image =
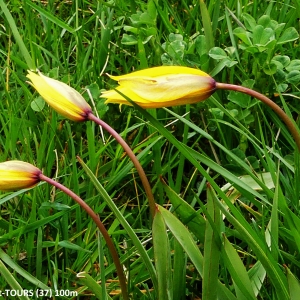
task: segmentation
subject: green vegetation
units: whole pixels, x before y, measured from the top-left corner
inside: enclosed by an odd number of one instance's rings
[[[117,86],[105,73],[118,75],[159,65],[179,65],[198,68],[212,75],[216,81],[240,85],[259,91],[277,103],[295,123],[299,124],[300,71],[299,22],[300,1],[217,0],[205,1],[130,0],[94,1],[8,1],[0,0],[1,34],[0,58],[1,62],[0,84],[0,161],[19,160],[31,163],[81,197],[100,217],[115,245],[127,279],[129,299],[181,300],[186,299],[258,299],[299,300],[300,289],[300,157],[294,139],[282,120],[268,106],[249,96],[233,91],[219,90],[207,100],[197,104],[168,108],[144,110],[136,106],[105,105],[99,93]],[[0,194],[0,290],[29,291],[51,292],[58,299],[122,299],[115,266],[110,251],[92,219],[67,195],[45,183],[31,189]],[[77,123],[65,119],[51,109],[26,81],[27,69],[37,69],[49,77],[65,82],[79,91],[91,106],[94,113],[115,129],[130,146],[144,168],[157,204],[155,216],[151,218],[147,197],[135,168],[121,146],[101,127],[91,122]],[[32,296],[19,293],[19,299],[40,299],[36,294]],[[0,298],[13,299],[11,293]]]

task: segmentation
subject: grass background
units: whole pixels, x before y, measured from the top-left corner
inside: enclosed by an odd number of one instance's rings
[[[206,101],[195,105],[145,111],[123,106],[121,111],[117,105],[104,106],[104,99],[99,98],[101,89],[110,89],[116,85],[104,73],[117,75],[158,65],[182,65],[201,69],[213,75],[217,81],[245,85],[266,94],[281,106],[297,123],[299,112],[299,11],[300,1],[170,1],[26,1],[1,1],[1,42],[0,161],[16,159],[29,162],[42,169],[45,175],[55,178],[81,196],[101,217],[116,245],[128,279],[128,291],[133,299],[282,299],[297,299],[299,290],[299,171],[299,154],[289,133],[278,117],[268,108],[247,96],[219,91]],[[26,289],[47,288],[69,291],[55,298],[73,299],[76,291],[78,299],[108,299],[120,293],[112,259],[92,221],[65,195],[45,184],[28,191],[1,194],[0,241],[0,289]],[[169,214],[161,208],[152,226],[146,198],[136,173],[120,146],[97,126],[89,122],[75,123],[62,118],[46,105],[26,82],[26,70],[37,68],[49,76],[67,83],[81,92],[97,113],[125,139],[138,156],[152,186],[156,202],[170,210]],[[76,159],[79,155],[98,179],[94,183]],[[75,275],[83,271],[89,275],[82,280]]]

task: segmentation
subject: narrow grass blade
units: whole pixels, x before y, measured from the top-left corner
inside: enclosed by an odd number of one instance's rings
[[[17,264],[1,249],[0,250],[0,255],[1,263],[2,261],[17,273],[21,275],[24,278],[33,284],[38,288],[46,290],[49,290],[50,288],[42,282],[29,273]],[[6,277],[4,276],[3,276],[4,278]]]
[[[157,210],[154,217],[152,230],[153,234],[154,257],[158,283],[158,299],[163,300],[172,300],[172,279],[171,281],[172,275],[171,268],[170,247],[165,223],[160,211]]]
[[[157,207],[161,213],[167,226],[180,244],[194,265],[200,276],[203,278],[203,265],[204,261],[203,256],[196,244],[192,236],[185,226],[170,212],[157,204]],[[224,300],[236,300],[235,296],[218,280],[216,288],[218,293],[218,298]]]
[[[186,268],[187,258],[180,243],[179,243],[175,238],[173,242],[174,248],[173,270],[173,300],[181,300],[185,298],[186,293],[185,289],[186,285]]]
[[[1,259],[0,262],[0,273],[2,276],[10,286],[11,287],[11,291],[15,291],[16,295],[21,295],[17,297],[22,300],[29,300],[30,298],[26,296],[24,296],[24,291],[22,287],[19,284],[11,273],[6,267],[2,261]]]
[[[236,292],[238,299],[243,300],[248,300],[252,299],[255,300],[256,298],[253,291],[250,279],[244,265],[236,251],[226,237],[224,235],[224,247],[222,253],[222,258],[225,264],[229,271],[235,286]]]
[[[67,24],[56,17],[55,16],[55,15],[50,13],[41,7],[37,5],[29,0],[26,0],[26,4],[27,4],[37,11],[46,18],[55,24],[59,26],[63,29],[71,33],[73,33],[77,30],[75,30],[68,25]]]
[[[89,288],[89,290],[93,293],[94,293],[98,300],[99,299],[104,299],[103,297],[101,284],[98,284],[95,280],[95,279],[85,272],[81,272],[76,275],[80,282]],[[106,299],[111,300],[113,299],[107,294],[106,295]]]
[[[205,230],[206,222],[205,220],[200,213],[196,212],[194,208],[192,207],[185,201],[180,197],[163,181],[163,185],[165,192],[166,192],[169,199],[173,206],[174,210],[179,217],[183,224],[185,224],[194,235],[198,238],[200,242],[204,242]]]
[[[218,200],[218,204],[222,212],[230,223],[233,224],[243,237],[245,241],[249,244],[251,248],[257,256],[257,257],[264,267],[276,291],[279,298],[288,300],[289,298],[287,287],[287,282],[282,271],[278,266],[278,263],[274,259],[271,254],[266,244],[263,245],[262,241],[255,231],[253,230],[247,222],[240,223],[245,217],[240,216],[239,220],[234,217],[230,214],[222,203]],[[226,203],[232,211],[236,211],[236,209],[231,203],[226,201]]]
[[[286,267],[287,274],[287,278],[289,287],[290,296],[290,300],[297,300],[299,299],[300,291],[300,284],[298,280],[295,276],[290,270],[290,269]]]
[[[13,239],[11,238],[21,235],[19,234],[24,234],[31,231],[35,230],[42,226],[51,222],[61,217],[67,213],[69,212],[69,210],[67,211],[62,211],[57,213],[53,215],[40,220],[36,221],[32,223],[19,228],[5,234],[0,237],[0,244],[6,243],[5,242],[9,239]],[[78,206],[79,205],[76,206],[74,204],[73,209]]]
[[[78,158],[79,161],[84,170],[91,180],[95,187],[98,191],[100,195],[104,200],[115,215],[118,219],[121,225],[123,226],[137,250],[139,254],[142,258],[146,267],[148,270],[155,289],[156,291],[158,287],[157,282],[156,272],[152,263],[146,251],[132,228],[121,213],[113,201],[104,188],[93,173],[82,160]]]
[[[266,277],[266,271],[264,267],[262,265],[260,261],[257,261],[248,272],[248,273],[255,296],[257,296],[259,293],[263,285],[264,281]]]
[[[220,250],[217,244],[216,239],[220,239],[220,223],[221,217],[219,208],[216,203],[217,199],[210,185],[208,185],[207,190],[207,212],[210,216],[210,218],[214,224],[214,228],[210,224],[207,220],[206,225],[205,235],[204,250],[204,262],[202,291],[203,295],[203,299],[217,299],[217,292],[216,288],[218,280],[219,270],[219,264]],[[217,228],[218,232],[214,229]]]
[[[208,51],[212,48],[214,47],[214,37],[212,28],[211,19],[208,11],[206,5],[203,0],[200,0],[200,8],[201,12],[202,20],[205,36],[207,48]]]
[[[158,205],[157,204],[158,209],[162,215],[165,221],[168,228],[170,229],[174,236],[184,249],[189,257],[193,263],[199,274],[203,277],[203,256],[197,246],[192,236],[185,226],[171,213],[169,211]]]
[[[277,176],[277,180],[276,184],[274,197],[273,200],[273,204],[271,214],[270,226],[271,244],[271,252],[273,256],[276,261],[278,260],[278,210],[278,204],[280,195],[282,196],[279,180],[279,176]],[[278,175],[279,173],[279,169],[277,173]],[[282,199],[283,202],[286,199]]]
[[[15,39],[26,62],[29,69],[35,69],[35,65],[20,35],[15,22],[12,16],[3,0],[0,0],[0,6],[8,22],[13,34]]]

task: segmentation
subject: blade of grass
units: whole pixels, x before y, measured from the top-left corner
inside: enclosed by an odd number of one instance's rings
[[[245,300],[251,300],[249,299],[255,300],[256,298],[253,291],[250,279],[244,265],[239,256],[234,248],[228,240],[224,234],[224,247],[222,253],[222,258],[231,275],[233,281],[235,285],[236,292],[238,299]]]
[[[23,295],[25,293],[21,292],[24,290],[22,288],[11,273],[6,267],[0,259],[0,272],[2,276],[10,286],[12,291],[15,291],[16,295],[20,294],[20,296],[18,296],[19,299],[24,300],[29,300],[29,298],[28,297]]]
[[[26,4],[30,6],[37,11],[46,18],[50,21],[57,25],[63,29],[71,33],[75,33],[75,31],[79,29],[79,27],[75,30],[68,25],[64,22],[59,19],[53,14],[50,13],[41,7],[37,5],[29,0],[25,0]]]
[[[144,262],[144,263],[150,274],[150,276],[156,291],[158,287],[157,282],[156,272],[152,263],[145,249],[132,228],[116,206],[114,202],[101,184],[96,177],[83,161],[78,157],[77,158],[82,167],[93,183],[98,192],[118,219],[120,223],[124,228],[130,237],[132,242],[136,247],[138,252],[141,256]]]
[[[17,264],[1,249],[0,250],[0,258],[1,264],[3,262],[7,265],[17,273],[21,275],[24,278],[36,286],[37,288],[45,290],[49,290],[50,288],[42,282],[40,281]],[[6,278],[7,277],[3,275],[5,274],[1,272],[4,278]],[[8,278],[13,275],[9,271],[10,275]],[[13,290],[15,288],[11,286]],[[4,264],[3,267],[5,268]]]
[[[206,5],[203,0],[200,0],[200,8],[201,12],[202,20],[205,36],[207,48],[208,51],[212,48],[214,47],[214,37],[211,23],[211,19],[208,11]]]
[[[11,14],[3,0],[0,0],[0,6],[8,22],[13,34],[16,41],[25,60],[27,64],[28,68],[33,70],[36,68],[35,65],[35,64],[30,55],[28,50],[27,49],[23,40],[20,35],[15,22]]]
[[[287,280],[288,280],[290,296],[290,300],[297,300],[299,299],[300,289],[300,284],[298,280],[295,276],[286,265],[285,268],[287,272]]]
[[[210,216],[211,219],[218,231],[213,229],[209,222],[206,222],[205,238],[204,245],[204,257],[203,276],[202,291],[204,299],[217,299],[217,292],[216,288],[218,280],[219,271],[219,267],[220,249],[217,244],[215,239],[220,237],[220,229],[221,219],[219,207],[218,207],[216,202],[217,200],[212,190],[210,185],[208,183],[207,188],[207,212]]]
[[[76,277],[79,278],[79,282],[80,282],[89,288],[90,291],[95,294],[95,295],[98,299],[105,299],[105,298],[103,298],[103,290],[101,286],[102,285],[95,281],[95,279],[85,272],[81,272],[77,274]],[[110,300],[112,300],[112,299],[109,295],[105,293],[106,298],[106,299]]]
[[[160,211],[157,209],[154,217],[152,230],[153,236],[154,257],[157,276],[158,286],[158,299],[163,300],[172,300],[172,275],[171,268],[170,247],[166,227],[165,223]]]
[[[158,205],[157,206],[162,215],[167,226],[170,230],[174,236],[183,248],[193,263],[199,274],[203,279],[203,256],[196,244],[192,236],[185,226],[171,213],[169,211]],[[218,295],[219,299],[230,299],[232,300],[236,298],[234,296],[219,280],[217,286]]]

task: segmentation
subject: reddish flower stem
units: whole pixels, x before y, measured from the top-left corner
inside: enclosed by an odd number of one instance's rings
[[[276,113],[282,120],[286,125],[294,139],[299,151],[300,151],[300,136],[299,131],[296,127],[295,125],[285,112],[274,102],[270,99],[264,95],[251,89],[246,88],[246,87],[223,83],[216,83],[216,88],[219,89],[227,90],[231,90],[244,93],[256,98],[261,101],[263,102],[275,111]]]
[[[93,121],[104,128],[107,132],[113,136],[116,140],[123,148],[133,163],[139,175],[146,193],[149,203],[150,211],[152,218],[154,218],[155,210],[155,202],[151,187],[148,180],[143,168],[133,152],[126,142],[123,139],[114,129],[102,120],[98,118],[94,115],[91,113],[89,113],[87,118],[92,121]]]
[[[114,262],[119,280],[123,297],[124,300],[129,300],[127,289],[126,279],[119,258],[117,251],[105,227],[101,221],[99,217],[86,202],[85,202],[77,195],[69,189],[63,185],[46,176],[41,173],[39,176],[39,179],[48,183],[54,186],[62,191],[69,196],[81,206],[88,214],[93,220],[99,229],[105,240],[110,252]]]

